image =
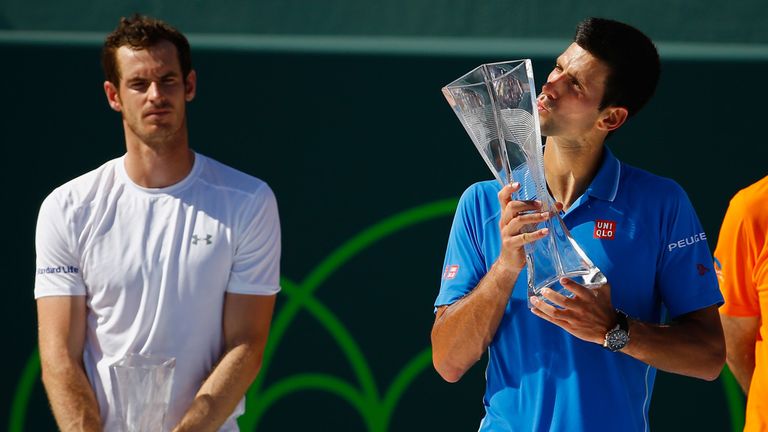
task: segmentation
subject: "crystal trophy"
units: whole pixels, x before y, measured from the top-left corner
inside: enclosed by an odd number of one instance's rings
[[[511,198],[522,201],[538,200],[542,202],[542,211],[553,212],[552,217],[541,223],[527,225],[522,231],[529,232],[548,227],[550,235],[524,246],[527,264],[528,297],[539,296],[541,289],[547,287],[568,296],[573,295],[559,284],[561,277],[569,278],[587,287],[594,288],[605,283],[606,279],[602,273],[591,261],[571,236],[556,208],[554,200],[548,192],[543,167],[543,151],[531,60],[519,60],[481,65],[444,87],[442,92],[496,179],[503,185],[516,181],[521,184],[521,188]]]
[[[124,432],[135,432],[166,431],[164,423],[169,404],[175,364],[175,358],[153,355],[129,354],[110,367],[116,380],[116,399],[122,413],[122,424]]]

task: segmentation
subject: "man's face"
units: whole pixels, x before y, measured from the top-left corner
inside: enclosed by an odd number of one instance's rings
[[[117,90],[112,83],[105,83],[105,89],[111,107],[122,113],[126,134],[133,135],[146,144],[153,146],[160,145],[185,132],[185,102],[193,100],[195,89],[195,74],[193,70],[186,78],[182,76],[176,48],[171,42],[163,41],[146,49],[135,50],[125,46],[120,47],[115,54],[121,77]]]
[[[556,64],[543,87],[538,99],[538,107],[542,136],[558,136],[574,139],[585,136],[588,132],[593,131],[603,113],[599,109],[604,92],[606,79],[609,73],[609,67],[574,42],[556,59]]]

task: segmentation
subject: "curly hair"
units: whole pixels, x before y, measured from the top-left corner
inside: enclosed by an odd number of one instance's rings
[[[186,37],[175,28],[160,20],[138,14],[136,14],[128,18],[122,17],[117,27],[106,37],[102,50],[101,60],[106,79],[118,87],[121,76],[116,57],[116,51],[122,46],[127,46],[133,49],[146,49],[155,45],[164,40],[171,42],[176,47],[183,78],[187,77],[192,68],[190,46]]]

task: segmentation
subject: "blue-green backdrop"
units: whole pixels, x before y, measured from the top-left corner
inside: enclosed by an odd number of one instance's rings
[[[451,216],[458,196],[472,182],[488,178],[484,165],[440,93],[440,87],[481,62],[532,57],[539,85],[579,19],[594,13],[633,22],[660,41],[664,73],[656,96],[647,108],[609,140],[612,150],[623,160],[677,180],[688,191],[714,247],[719,224],[732,193],[766,174],[766,147],[761,138],[768,89],[760,81],[768,72],[764,10],[756,1],[717,10],[714,2],[650,2],[641,6],[561,1],[546,4],[496,1],[330,2],[116,2],[99,6],[84,1],[31,3],[9,0],[0,5],[0,65],[4,206],[0,269],[6,277],[6,301],[2,302],[2,324],[10,336],[9,350],[0,361],[0,426],[13,431],[55,429],[40,382],[36,351],[36,322],[33,297],[34,229],[38,205],[52,188],[124,152],[120,119],[104,102],[98,44],[120,15],[139,10],[165,18],[190,34],[199,82],[198,98],[189,107],[192,147],[201,152],[268,181],[278,196],[283,232],[282,287],[263,373],[249,392],[248,413],[240,420],[244,430],[342,430],[346,431],[475,430],[482,414],[483,360],[457,384],[444,384],[430,366],[429,341],[432,313]],[[726,375],[710,383],[660,372],[651,408],[652,430],[737,430],[744,399]]]

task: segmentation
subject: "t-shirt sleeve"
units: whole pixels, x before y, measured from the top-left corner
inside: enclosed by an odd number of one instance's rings
[[[662,300],[672,318],[710,306],[723,304],[723,300],[719,290],[706,235],[690,201],[680,186],[674,183],[674,188],[664,214],[662,234],[664,241],[656,281],[661,293]]]
[[[434,305],[439,306],[451,304],[468,294],[479,282],[486,273],[481,244],[482,237],[480,231],[482,224],[478,201],[479,187],[475,185],[465,191],[460,200],[455,214],[449,237],[443,268],[440,290]]]
[[[48,196],[41,205],[37,221],[35,241],[36,253],[36,264],[34,298],[39,298],[49,296],[71,296],[86,295],[86,286],[83,278],[76,236],[71,214],[54,193]]]
[[[747,208],[742,196],[738,193],[731,201],[722,224],[715,253],[715,262],[721,291],[725,299],[725,304],[720,308],[721,312],[727,315],[745,317],[761,315],[758,294],[753,278],[755,262],[754,227]]]
[[[277,203],[273,192],[266,184],[262,184],[248,202],[244,204],[244,210],[240,224],[241,228],[238,233],[237,244],[229,282],[227,292],[239,294],[270,295],[280,291],[279,279],[280,274],[281,236]]]

